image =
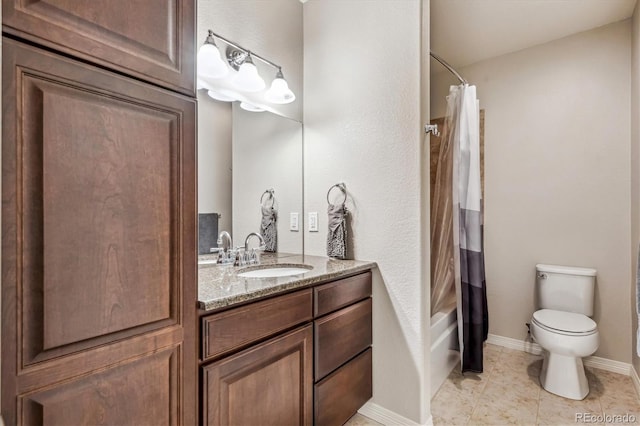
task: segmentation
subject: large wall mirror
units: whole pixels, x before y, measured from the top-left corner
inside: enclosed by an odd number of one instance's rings
[[[201,231],[199,253],[203,254],[217,245],[211,234],[226,231],[232,235],[234,247],[243,245],[246,236],[252,232],[260,232],[262,213],[261,205],[274,206],[277,211],[277,252],[282,253],[303,253],[303,135],[301,119],[302,115],[302,4],[297,0],[274,0],[267,2],[259,0],[238,1],[224,0],[199,0],[198,5],[198,47],[204,42],[209,30],[281,66],[289,86],[297,98],[290,104],[266,104],[268,111],[253,112],[240,108],[240,101],[220,101],[208,96],[208,90],[219,82],[201,77],[198,93],[198,204]],[[268,89],[278,70],[254,58],[255,64]],[[224,59],[227,45],[223,40],[214,39]],[[240,93],[248,100],[259,99],[263,93]],[[291,214],[297,214],[298,230],[291,229]],[[273,200],[270,193],[265,194],[266,190],[273,190]],[[203,238],[203,233],[209,233],[209,238]],[[237,71],[230,71],[231,76]]]

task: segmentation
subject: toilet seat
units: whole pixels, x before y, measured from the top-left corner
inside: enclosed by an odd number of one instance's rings
[[[597,332],[597,324],[590,318],[585,315],[576,313],[560,311],[548,309],[542,309],[534,312],[532,320],[539,327],[553,333],[571,336],[580,336],[593,334]]]

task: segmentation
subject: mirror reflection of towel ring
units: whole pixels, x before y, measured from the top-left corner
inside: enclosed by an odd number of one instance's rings
[[[264,207],[268,207],[264,202],[264,196],[268,194],[269,196],[266,201],[268,202],[270,199],[272,203],[270,207],[273,207],[275,202],[274,191],[275,193],[274,189],[267,189],[262,195],[260,199],[260,204],[264,206]]]
[[[331,192],[334,188],[337,188],[341,190],[343,194],[344,198],[344,199],[341,204],[345,204],[347,199],[346,185],[345,184],[341,182],[330,187],[327,193],[327,200],[328,204],[332,204],[331,203],[329,199],[329,196]]]

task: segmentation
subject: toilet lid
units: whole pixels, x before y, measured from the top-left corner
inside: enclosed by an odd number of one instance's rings
[[[592,332],[596,329],[597,325],[593,320],[585,315],[576,313],[559,311],[548,309],[544,309],[534,312],[533,317],[534,320],[541,325],[551,329],[566,333],[574,333],[579,334]]]

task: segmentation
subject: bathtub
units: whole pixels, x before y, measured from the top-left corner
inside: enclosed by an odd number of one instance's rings
[[[457,323],[456,309],[455,303],[449,305],[441,311],[434,313],[431,318],[431,357],[430,361],[431,371],[431,397],[433,397],[454,367],[458,366],[460,362],[460,356],[457,350],[458,346]]]

